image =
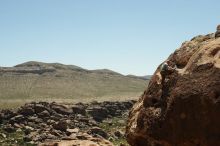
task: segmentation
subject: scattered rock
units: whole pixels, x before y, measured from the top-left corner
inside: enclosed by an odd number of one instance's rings
[[[0,125],[3,121],[3,115],[4,114],[0,113]]]
[[[68,127],[67,123],[64,119],[63,121],[55,122],[57,123],[53,124],[53,128],[57,130],[64,131],[66,131]]]
[[[25,126],[24,129],[25,134],[27,135],[31,133],[33,130],[34,132],[34,128],[33,128],[29,126]]]
[[[17,130],[10,124],[6,124],[8,125],[3,126],[3,130],[4,130],[9,133],[15,132]]]
[[[124,137],[124,133],[122,131],[118,130],[114,132],[114,134],[117,138],[121,138]]]
[[[78,133],[79,131],[79,129],[77,128],[73,128],[75,129],[67,129],[66,131],[70,133]]]
[[[73,114],[77,114],[86,115],[86,110],[85,109],[86,107],[81,103],[74,105],[72,107]]]
[[[26,142],[28,142],[32,141],[32,138],[28,136],[24,136],[23,140]]]
[[[6,134],[2,133],[0,133],[0,135],[2,138],[6,138],[7,137]]]
[[[81,141],[85,141],[87,140],[101,146],[111,144],[109,141],[105,141],[109,136],[105,131],[98,127],[100,122],[110,117],[122,117],[124,113],[128,112],[134,101],[129,101],[125,102],[95,102],[88,104],[79,103],[72,105],[67,105],[63,104],[42,102],[36,103],[37,102],[28,103],[16,110],[4,110],[0,111],[0,121],[2,121],[2,129],[9,133],[17,131],[24,132],[25,135],[23,139],[25,142],[39,145],[48,141],[63,140],[70,141],[74,140]],[[84,143],[79,143],[83,146]],[[98,141],[102,141],[101,143]]]
[[[12,110],[2,110],[1,113],[1,119],[4,120],[8,120],[17,115],[17,113]]]
[[[87,133],[94,136],[98,135],[101,136],[106,139],[108,138],[108,135],[105,131],[98,127],[93,127],[90,129],[89,130]]]
[[[39,117],[41,118],[50,117],[50,113],[46,110],[43,111],[39,113],[38,114]]]
[[[38,103],[34,105],[34,108],[36,113],[40,113],[46,110],[48,110],[48,108],[42,104]]]
[[[108,117],[108,113],[107,110],[99,106],[94,106],[92,107],[91,107],[87,109],[87,113],[93,117],[93,119],[99,122],[103,122],[101,121]]]
[[[18,113],[23,115],[26,116],[30,116],[34,114],[35,114],[35,112],[32,106],[29,107],[28,103],[27,105],[19,109],[18,108]]]
[[[73,113],[72,109],[67,107],[68,106],[66,106],[59,104],[58,104],[54,102],[55,103],[53,103],[49,106],[51,106],[51,110],[52,109],[58,113],[59,114],[65,115],[69,115],[69,114]]]
[[[12,117],[9,121],[9,123],[13,124],[14,123],[20,123],[24,121],[25,119],[23,115],[19,115]]]

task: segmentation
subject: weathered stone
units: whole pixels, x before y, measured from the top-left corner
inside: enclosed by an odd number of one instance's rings
[[[37,104],[32,108],[34,108],[36,113],[40,113],[46,110],[48,110],[48,108],[41,104]]]
[[[67,115],[71,114],[73,112],[72,109],[60,104],[54,103],[51,104],[51,109],[52,109],[58,113],[60,114]]]
[[[0,133],[0,135],[2,138],[6,138],[7,137],[6,134],[2,133]]]
[[[3,126],[3,130],[4,130],[9,133],[15,132],[17,130],[10,124]]]
[[[0,112],[0,124],[2,124],[3,120],[3,113]]]
[[[114,134],[117,138],[121,138],[125,135],[124,134],[122,131],[118,130],[114,132]]]
[[[8,120],[17,115],[17,113],[11,110],[2,110],[1,114],[2,120]]]
[[[46,137],[46,139],[51,140],[56,140],[57,138],[57,137],[51,134],[47,134]]]
[[[158,67],[149,84],[148,88],[140,99],[133,107],[129,115],[129,118],[126,130],[127,140],[131,146],[175,146],[215,146],[220,145],[220,116],[220,69],[220,39],[216,39],[211,35],[204,36],[199,36],[194,38],[190,41],[183,43],[180,49],[176,50],[168,59],[171,67],[176,65],[177,69],[166,75],[164,83],[161,84],[160,66]],[[148,99],[153,97],[158,99],[156,104],[147,104]]]
[[[48,119],[47,122],[48,125],[52,125],[56,122],[54,120],[50,119]]]
[[[32,141],[32,138],[28,136],[24,136],[23,140],[26,142],[28,142]]]
[[[40,145],[43,146],[115,146],[112,143],[106,140],[99,138],[94,138],[90,140],[63,140],[60,142],[49,142],[44,145]]]
[[[219,38],[220,36],[220,25],[218,25],[217,28],[217,30],[215,34],[215,38]]]
[[[46,110],[43,111],[39,113],[38,114],[39,117],[41,118],[50,117],[50,113]]]
[[[54,130],[54,129],[50,132],[53,136],[54,135],[58,137],[61,137],[62,136],[62,132],[58,130]]]
[[[18,113],[23,115],[26,116],[30,116],[34,114],[35,114],[35,112],[33,108],[34,107],[29,106],[31,107],[27,106],[27,108],[25,105],[23,108],[22,106],[19,110],[18,108]]]
[[[60,121],[54,124],[53,123],[53,128],[57,130],[64,131],[66,131],[68,127],[67,123],[64,119],[63,121]]]
[[[81,105],[73,105],[72,108],[73,114],[77,114],[86,115],[86,113],[85,106]]]
[[[87,113],[93,117],[93,119],[99,122],[100,122],[106,118],[108,117],[108,111],[107,110],[103,108],[98,106],[93,106],[95,107],[89,107],[91,108],[87,109]]]
[[[78,133],[79,131],[79,129],[77,128],[73,128],[75,129],[68,129],[65,131],[72,133]]]
[[[23,115],[18,115],[14,117],[12,117],[9,121],[9,123],[13,124],[14,123],[19,123],[23,122],[25,118],[24,117]]]
[[[22,126],[16,123],[15,123],[12,125],[16,128],[22,128]]]
[[[33,130],[34,132],[34,128],[33,128],[29,126],[25,126],[24,129],[25,134],[27,135],[31,133]]]
[[[105,131],[98,127],[91,127],[93,128],[89,129],[87,133],[94,136],[95,135],[99,135],[106,139],[108,138],[108,135]]]

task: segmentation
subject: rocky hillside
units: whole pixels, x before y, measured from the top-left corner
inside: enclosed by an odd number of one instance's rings
[[[97,98],[98,99],[102,97],[132,97],[140,95],[142,91],[145,89],[149,81],[142,78],[135,78],[127,76],[122,75],[113,71],[105,69],[101,70],[87,70],[76,66],[70,65],[65,65],[57,63],[26,62],[28,63],[19,64],[13,67],[0,67],[0,99],[43,99],[47,98],[58,99],[82,99],[82,97],[85,99],[89,99],[93,100]]]
[[[167,60],[169,60],[169,68],[173,69],[168,70],[164,76],[164,80],[162,83],[162,77],[160,71],[160,65],[155,72],[151,80],[147,89],[139,100],[133,107],[129,115],[129,121],[127,125],[127,139],[131,146],[220,146],[220,116],[219,118],[220,112],[220,27],[219,25],[216,34],[210,34],[203,36],[198,36],[189,41],[183,43],[181,47],[174,52]]]
[[[41,102],[37,103],[35,102],[26,104],[16,110],[2,110],[0,113],[0,144],[5,146],[10,145],[33,145],[56,146],[58,145],[63,146],[77,145],[78,146],[113,146],[113,142],[116,145],[120,143],[123,143],[124,135],[125,120],[127,116],[128,112],[133,105],[135,101],[125,101],[123,102],[94,102],[87,104],[80,103],[74,104],[64,104]]]

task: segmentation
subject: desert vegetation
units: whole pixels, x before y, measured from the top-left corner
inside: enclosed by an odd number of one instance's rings
[[[101,101],[105,101],[106,99],[113,100],[117,100],[134,99],[140,96],[142,92],[146,87],[148,83],[149,79],[145,79],[140,77],[134,76],[125,76],[115,72],[106,69],[102,70],[88,70],[78,67],[70,65],[66,65],[55,63],[50,64],[38,62],[28,62],[9,68],[0,68],[0,109],[6,108],[17,107],[21,105],[25,102],[36,101],[46,101],[50,102],[54,101],[61,102],[90,102],[96,100]]]

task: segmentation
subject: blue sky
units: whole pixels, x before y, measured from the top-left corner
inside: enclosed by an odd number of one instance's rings
[[[11,66],[28,61],[57,62],[76,65],[89,69],[96,69],[107,68],[125,74],[130,74],[141,75],[152,74],[157,66],[185,41],[197,35],[210,33],[215,31],[217,24],[220,24],[220,0],[167,0],[165,1],[159,0],[78,0],[0,0],[0,66]]]

